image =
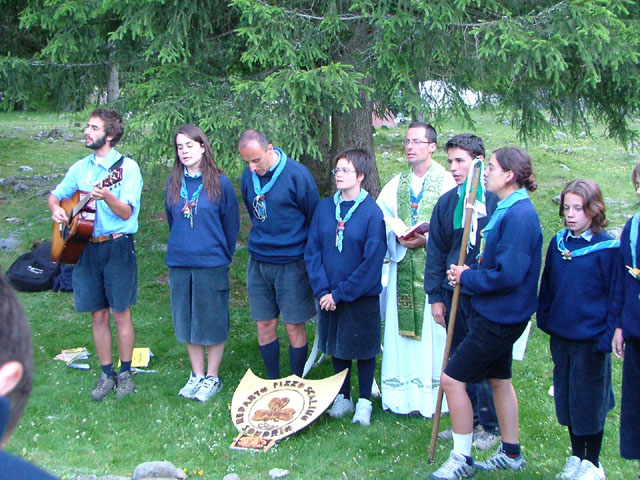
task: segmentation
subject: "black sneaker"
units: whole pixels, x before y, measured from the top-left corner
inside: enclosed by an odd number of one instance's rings
[[[109,392],[115,388],[117,384],[117,380],[115,376],[108,376],[103,372],[100,377],[97,385],[91,393],[91,399],[94,401],[102,401],[106,397]]]

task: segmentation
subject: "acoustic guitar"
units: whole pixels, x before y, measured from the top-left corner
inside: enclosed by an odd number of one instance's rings
[[[51,258],[54,263],[75,264],[79,258],[86,242],[93,234],[95,218],[95,202],[91,197],[89,192],[77,190],[71,198],[61,200],[60,205],[65,211],[68,218],[66,223],[53,223],[51,249]],[[95,188],[102,188],[111,187],[122,181],[123,175],[122,167],[111,171],[106,178],[96,184]]]

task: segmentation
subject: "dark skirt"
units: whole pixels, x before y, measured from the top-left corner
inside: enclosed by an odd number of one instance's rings
[[[335,311],[328,311],[320,310],[318,330],[319,344],[319,350],[323,353],[347,360],[362,359],[367,359],[377,356],[381,351],[381,322],[379,296],[372,297],[362,297],[352,302],[339,302]]]
[[[550,340],[550,348],[554,365],[553,375],[554,397],[557,419],[561,425],[570,426],[574,434],[581,436],[596,434],[604,430],[606,416],[615,404],[612,386],[611,359],[610,353],[603,353],[598,350],[597,341],[577,341],[564,338],[553,334]]]
[[[620,421],[620,452],[622,457],[628,459],[640,459],[640,345],[640,341],[626,341],[623,365],[622,384],[621,410]]]
[[[177,340],[181,343],[189,343],[199,345],[217,345],[227,341],[229,334],[229,312],[228,308],[229,290],[228,265],[218,267],[169,267],[169,278],[173,323]]]

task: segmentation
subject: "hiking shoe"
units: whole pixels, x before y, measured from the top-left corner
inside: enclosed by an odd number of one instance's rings
[[[501,436],[483,430],[476,436],[474,431],[474,439],[472,445],[480,450],[487,450],[491,449],[497,445],[501,440]]]
[[[575,474],[574,478],[577,480],[605,480],[605,474],[601,464],[599,462],[597,467],[587,459],[582,459],[579,470]]]
[[[557,475],[556,474],[556,478],[563,480],[572,480],[579,470],[581,465],[581,460],[576,456],[570,456],[567,460],[564,467],[562,472]]]
[[[131,371],[122,372],[118,375],[116,393],[116,398],[120,399],[128,395],[129,395],[135,391],[135,383]]]
[[[94,401],[100,401],[104,399],[110,391],[116,387],[117,382],[117,378],[114,376],[108,376],[103,372],[100,377],[97,385],[91,393],[91,399]]]
[[[372,403],[369,399],[360,398],[357,403],[356,406],[355,414],[351,422],[355,424],[360,424],[366,426],[370,426],[370,419],[372,411]]]
[[[438,438],[444,440],[452,440],[453,436],[453,432],[452,428],[448,428],[447,430],[442,431],[437,434]],[[479,437],[478,436],[484,432],[483,427],[480,425],[476,425],[473,429],[473,440],[474,440]]]
[[[336,397],[332,406],[327,412],[331,417],[336,418],[340,418],[347,413],[353,412],[355,409],[354,405],[351,399],[345,399],[344,394],[338,394]]]
[[[196,401],[204,402],[220,391],[222,387],[222,382],[220,378],[211,376],[205,376],[201,383],[199,388],[193,397]]]
[[[190,376],[187,382],[184,386],[179,392],[179,396],[190,399],[193,399],[195,394],[199,389],[204,379],[204,376],[197,376],[195,373],[191,372]]]
[[[501,444],[494,454],[485,461],[483,462],[476,462],[475,466],[481,470],[490,471],[499,469],[508,470],[506,469],[518,470],[524,467],[526,463],[522,455],[519,455],[514,458],[509,457],[503,450]]]
[[[456,480],[473,477],[475,470],[474,466],[467,465],[465,456],[455,452],[452,450],[449,457],[439,469],[429,475],[430,478],[434,480]]]

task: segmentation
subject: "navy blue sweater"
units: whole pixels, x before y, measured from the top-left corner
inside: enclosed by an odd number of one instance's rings
[[[471,300],[476,312],[491,321],[504,324],[518,324],[527,321],[537,309],[537,289],[541,266],[542,236],[538,215],[529,199],[523,199],[512,205],[488,237],[484,248],[482,262],[475,268],[465,270],[461,276],[461,284],[465,285],[473,294]]]
[[[239,207],[232,184],[226,175],[221,175],[220,179],[221,189],[221,198],[216,202],[203,191],[200,195],[197,206],[197,212],[193,219],[193,230],[190,226],[190,220],[184,217],[181,211],[184,205],[184,199],[179,199],[178,203],[170,205],[165,201],[165,209],[170,232],[166,260],[166,264],[170,267],[216,267],[230,264],[235,250],[239,227]],[[189,199],[202,182],[202,178],[185,177]],[[165,189],[165,199],[168,194]]]
[[[340,253],[335,245],[337,223],[335,216],[335,206],[333,198],[324,199],[319,203],[313,218],[305,253],[306,267],[314,294],[318,298],[330,292],[336,304],[341,301],[350,302],[365,296],[378,296],[381,292],[381,272],[386,249],[386,231],[382,212],[372,197],[367,196],[347,222],[343,235],[343,249]],[[342,219],[355,201],[343,201],[340,206]]]
[[[613,329],[609,327],[614,321],[608,317],[613,313],[611,308],[614,297],[614,275],[618,254],[618,248],[610,248],[597,251],[565,261],[557,247],[555,235],[550,242],[547,253],[539,291],[539,305],[537,311],[537,324],[544,332],[571,340],[584,341],[597,341],[599,351],[610,352]],[[592,237],[590,241],[580,238],[569,237],[564,244],[567,249],[572,251],[612,239],[610,235],[604,232]]]
[[[622,328],[623,336],[625,340],[631,340],[640,341],[640,293],[640,282],[631,276],[627,271],[626,266],[632,266],[632,257],[630,247],[630,233],[632,218],[625,225],[621,237],[617,268],[616,269],[616,306],[617,310],[614,319],[614,328]],[[640,241],[636,246],[636,257],[640,262]]]
[[[253,201],[255,196],[252,179],[252,174],[248,166],[243,172],[241,182],[243,199],[252,223],[252,228],[250,232],[248,249],[253,259],[274,264],[282,264],[291,263],[303,258],[310,223],[319,198],[317,187],[311,174],[305,166],[287,157],[281,150],[276,148],[281,154],[281,160],[286,159],[287,164],[270,191],[266,195],[267,218],[263,222],[254,215]],[[258,178],[262,187],[272,178],[274,172],[270,171]]]
[[[443,290],[454,290],[449,284],[447,278],[446,271],[451,264],[457,264],[459,260],[460,250],[464,228],[454,229],[453,222],[454,213],[458,202],[458,185],[438,199],[431,216],[427,247],[426,248],[427,253],[425,269],[424,288],[430,304],[443,302]],[[478,231],[482,230],[488,222],[491,214],[495,209],[498,199],[497,195],[487,192],[486,199],[487,216],[478,220]],[[479,252],[480,244],[479,234],[476,244],[466,255],[466,264],[470,266],[477,263],[476,258]],[[461,285],[461,293],[468,295],[472,293],[465,287]]]

